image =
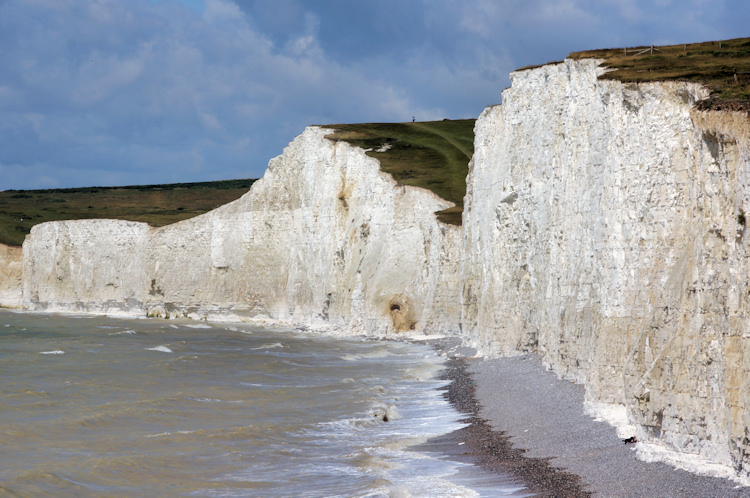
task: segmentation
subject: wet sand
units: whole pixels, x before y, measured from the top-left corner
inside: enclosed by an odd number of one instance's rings
[[[742,487],[728,479],[697,475],[660,463],[647,463],[637,459],[634,445],[623,443],[612,426],[584,414],[584,387],[558,378],[553,372],[547,371],[535,355],[485,360],[465,357],[470,351],[443,343],[438,347],[452,356],[444,375],[452,381],[445,394],[458,410],[467,414],[468,427],[435,441],[444,452],[456,458],[475,462],[486,469],[513,476],[532,493],[539,496],[672,497],[733,497],[750,496],[750,487]],[[456,351],[461,351],[460,357],[453,357]]]

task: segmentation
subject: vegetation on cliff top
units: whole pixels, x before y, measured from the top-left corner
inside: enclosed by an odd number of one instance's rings
[[[35,190],[12,190],[0,191],[0,243],[19,247],[34,225],[45,222],[78,219],[119,219],[145,222],[156,228],[193,217],[235,200],[248,191],[255,179],[118,187],[95,187]],[[399,183],[427,188],[458,206],[437,213],[442,221],[460,225],[466,188],[465,179],[468,172],[468,163],[473,153],[473,134],[474,120],[445,120],[436,122],[380,124],[353,124],[328,126],[339,130],[328,137],[334,140],[344,140],[356,146],[374,150],[366,152],[381,161],[381,169],[391,174]]]
[[[235,200],[248,191],[255,179],[224,181],[117,187],[99,187],[33,190],[12,190],[0,191],[0,243],[19,247],[33,226],[43,222],[76,219],[104,218],[146,222],[153,226],[162,226],[193,217]]]
[[[334,141],[341,140],[366,150],[368,155],[379,160],[382,170],[390,174],[400,184],[426,188],[446,200],[453,202],[456,207],[437,212],[439,220],[456,225],[461,225],[468,164],[473,154],[474,119],[426,122],[347,124],[325,125],[336,131],[326,137]]]
[[[711,90],[711,96],[698,104],[698,108],[704,110],[729,110],[750,112],[750,38],[740,38],[728,40],[665,46],[642,47],[595,50],[571,53],[568,57],[573,59],[592,58],[605,59],[603,65],[614,70],[604,73],[600,78],[630,82],[667,81],[671,80],[697,82],[703,84]]]

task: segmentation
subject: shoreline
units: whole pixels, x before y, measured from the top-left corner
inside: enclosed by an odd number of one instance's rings
[[[637,458],[635,444],[626,444],[618,437],[616,428],[603,421],[598,421],[584,413],[584,387],[558,378],[555,373],[546,369],[536,355],[530,354],[506,358],[486,359],[473,357],[473,350],[439,341],[430,343],[440,353],[446,353],[447,359],[442,378],[452,381],[445,389],[444,397],[463,415],[468,426],[430,442],[452,458],[470,462],[526,488],[521,491],[538,496],[586,497],[590,496],[735,497],[748,496],[750,489],[728,479],[691,473],[660,462],[646,462]]]
[[[481,416],[482,406],[477,398],[475,381],[467,359],[462,357],[451,357],[447,360],[445,369],[439,378],[451,381],[449,385],[442,389],[445,397],[455,409],[465,416],[461,421],[467,423],[467,427],[431,441],[431,446],[437,447],[452,458],[472,462],[487,471],[508,480],[509,484],[518,486],[520,495],[581,498],[593,496],[585,490],[580,476],[564,471],[550,464],[549,458],[534,458],[523,455],[527,451],[514,446],[509,435],[492,427],[488,421]]]
[[[477,350],[463,345],[462,338],[456,336],[396,337],[343,334],[338,330],[322,330],[279,321],[257,321],[207,320],[208,325],[238,324],[264,327],[297,329],[306,333],[314,332],[337,337],[359,337],[371,340],[405,341],[430,346],[447,360],[441,378],[452,381],[444,390],[444,395],[469,426],[416,446],[431,451],[438,451],[458,461],[471,462],[496,475],[506,484],[517,485],[520,491],[539,496],[606,496],[735,497],[750,496],[750,489],[727,478],[703,475],[678,469],[666,463],[638,460],[634,445],[624,445],[615,427],[584,414],[584,386],[559,379],[555,373],[545,368],[536,354],[529,353],[518,356],[488,359],[475,356]],[[2,308],[6,311],[33,314],[53,314],[153,320],[151,317],[84,312],[80,313],[44,310],[23,310]],[[200,323],[205,321],[185,318],[165,321]]]

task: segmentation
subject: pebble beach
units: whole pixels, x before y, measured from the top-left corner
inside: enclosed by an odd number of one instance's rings
[[[524,486],[529,496],[583,497],[588,496],[623,497],[750,497],[750,487],[744,487],[729,479],[700,475],[677,469],[667,464],[643,462],[637,458],[635,444],[624,444],[613,427],[584,413],[584,386],[559,379],[555,373],[547,370],[536,355],[489,359],[473,358],[468,348],[451,347],[443,343],[437,349],[448,351],[449,361],[443,376],[452,381],[444,394],[458,410],[466,415],[467,427],[430,443],[455,459],[472,462],[486,469],[499,473]]]

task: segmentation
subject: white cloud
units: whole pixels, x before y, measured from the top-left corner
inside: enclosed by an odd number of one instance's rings
[[[203,12],[203,18],[210,24],[226,22],[238,21],[242,20],[243,15],[239,7],[234,3],[228,0],[205,0],[205,9]]]
[[[0,49],[11,63],[4,76],[0,74],[0,128],[14,128],[17,136],[0,136],[0,162],[17,161],[36,164],[16,187],[36,186],[43,175],[54,177],[54,170],[43,171],[39,164],[49,164],[65,173],[60,184],[79,185],[105,182],[130,183],[201,179],[206,176],[235,177],[261,176],[268,158],[281,152],[282,147],[315,118],[323,122],[353,120],[360,116],[369,120],[405,120],[417,111],[407,91],[327,58],[318,41],[319,18],[307,14],[304,32],[282,51],[252,25],[236,5],[226,0],[208,0],[202,14],[170,2],[82,0],[59,7],[55,14],[19,1],[10,1],[2,8],[21,22],[17,33],[29,32],[25,39],[0,36]],[[26,104],[14,111],[7,96],[21,93]],[[52,40],[76,40],[51,50]],[[177,178],[186,169],[195,173],[193,178]],[[12,124],[20,119],[29,123],[22,127]],[[190,147],[189,155],[180,151]]]
[[[688,41],[742,31],[748,8],[739,2],[692,0],[686,2],[618,0],[425,0],[421,3],[381,0],[376,7],[364,3],[365,15],[341,8],[340,1],[179,0],[0,0],[0,164],[17,166],[24,174],[3,174],[0,188],[48,185],[52,179],[65,186],[199,180],[262,175],[268,159],[277,154],[306,124],[317,123],[476,117],[485,105],[497,103],[510,71],[521,66],[560,59],[573,50],[649,43],[659,40]]]

